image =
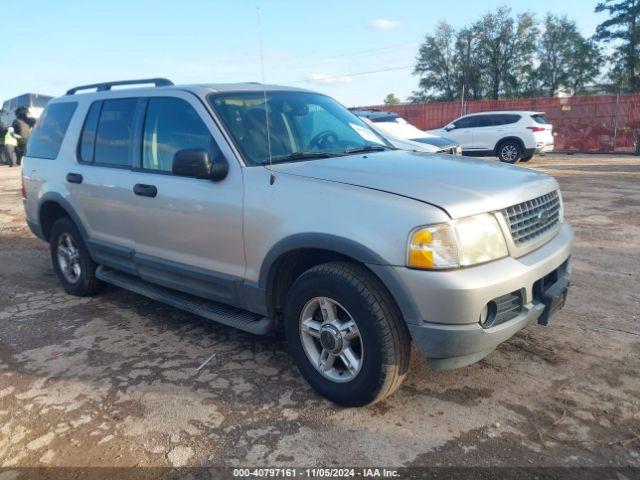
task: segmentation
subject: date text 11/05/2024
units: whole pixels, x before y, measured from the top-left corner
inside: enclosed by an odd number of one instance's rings
[[[244,468],[239,468],[232,471],[234,477],[257,477],[261,478],[266,477],[271,477],[275,478],[279,477],[292,478],[296,477],[305,478],[340,478],[351,477],[374,478],[395,478],[399,476],[399,472],[395,469],[379,468],[275,468],[256,468],[252,469]]]

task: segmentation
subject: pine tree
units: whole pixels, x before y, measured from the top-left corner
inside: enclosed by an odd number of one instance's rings
[[[603,0],[595,8],[596,13],[607,11],[611,16],[597,27],[595,38],[605,43],[614,44],[614,51],[610,59],[612,65],[610,76],[617,84],[620,90],[634,92],[640,91],[640,0]]]

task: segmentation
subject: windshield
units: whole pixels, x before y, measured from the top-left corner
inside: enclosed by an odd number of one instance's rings
[[[332,156],[345,155],[362,151],[394,148],[357,117],[331,98],[320,94],[304,92],[274,91],[266,92],[269,133],[267,137],[267,117],[265,109],[265,92],[236,92],[225,94],[213,94],[209,96],[209,101],[219,116],[249,165],[261,165],[269,163],[269,149],[272,162],[326,158]]]

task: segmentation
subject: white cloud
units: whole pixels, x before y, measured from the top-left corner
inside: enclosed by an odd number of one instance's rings
[[[352,81],[352,77],[347,75],[333,76],[322,74],[312,74],[307,77],[306,81],[310,83],[321,84],[331,84],[348,83]]]
[[[369,22],[369,26],[375,29],[388,30],[396,28],[400,25],[400,21],[385,19],[377,19]]]

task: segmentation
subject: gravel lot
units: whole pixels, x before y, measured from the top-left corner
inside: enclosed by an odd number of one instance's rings
[[[640,466],[640,157],[556,155],[535,159],[526,166],[556,175],[563,189],[567,216],[576,230],[573,285],[565,309],[546,327],[531,325],[478,364],[454,371],[435,373],[415,354],[411,375],[396,395],[370,408],[343,410],[318,397],[298,374],[280,338],[257,337],[220,326],[117,288],[110,288],[91,299],[67,296],[59,286],[50,264],[48,246],[32,236],[25,225],[19,193],[19,170],[0,166],[0,466],[152,466],[253,465],[344,466],[483,465]],[[198,367],[214,353],[213,359],[199,371]]]

